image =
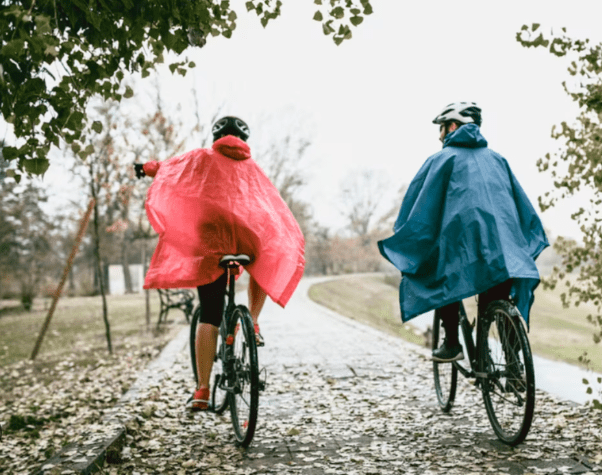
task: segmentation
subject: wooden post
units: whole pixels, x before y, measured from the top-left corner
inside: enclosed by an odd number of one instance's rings
[[[70,255],[68,259],[60,282],[53,296],[53,301],[43,326],[37,340],[31,356],[31,360],[35,359],[37,355],[53,314],[72,265],[90,220],[90,217],[94,207],[95,200],[91,199],[86,212],[81,221],[79,230]]]

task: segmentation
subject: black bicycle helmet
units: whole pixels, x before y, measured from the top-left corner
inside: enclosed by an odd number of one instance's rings
[[[231,116],[227,116],[221,118],[214,123],[212,130],[213,137],[215,141],[227,135],[232,135],[246,141],[250,135],[250,131],[248,125],[242,120],[236,117]]]
[[[455,121],[464,124],[474,123],[479,126],[480,126],[482,122],[481,109],[473,102],[458,102],[447,105],[443,110],[432,122],[436,124],[443,124],[451,121]]]

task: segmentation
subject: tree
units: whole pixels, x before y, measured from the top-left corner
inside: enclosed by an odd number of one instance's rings
[[[371,243],[370,232],[375,221],[379,217],[377,212],[383,204],[383,200],[388,192],[387,180],[385,175],[373,170],[362,170],[349,173],[343,182],[341,190],[342,213],[347,220],[347,226],[350,231],[361,240],[362,245],[366,246]]]
[[[378,229],[383,231],[385,233],[384,236],[389,236],[394,227],[396,221],[404,198],[408,188],[408,184],[403,183],[400,187],[397,192],[396,197],[394,198],[390,208],[380,217],[376,225]]]
[[[568,36],[565,29],[545,36],[539,29],[539,25],[534,23],[531,27],[523,26],[516,39],[525,47],[546,47],[551,54],[572,59],[568,71],[574,79],[573,84],[563,83],[566,92],[579,106],[580,112],[574,124],[563,122],[559,128],[553,127],[552,136],[562,144],[560,150],[553,154],[548,154],[537,162],[540,172],[549,172],[553,178],[555,189],[538,198],[542,211],[552,207],[559,201],[582,191],[589,192],[591,207],[580,209],[571,216],[580,226],[583,235],[581,244],[569,239],[558,238],[553,246],[563,259],[561,268],[556,268],[551,278],[544,281],[544,285],[553,287],[569,273],[577,271],[577,279],[566,280],[567,292],[562,294],[562,300],[565,307],[591,301],[597,310],[596,315],[588,315],[588,319],[595,327],[594,338],[595,344],[602,340],[602,215],[601,211],[602,197],[602,44],[592,44],[587,40],[574,39]],[[597,406],[602,409],[599,401]]]
[[[96,280],[102,300],[103,318],[109,354],[112,353],[112,346],[108,307],[106,296],[106,281],[104,260],[101,248],[101,240],[104,223],[104,230],[112,231],[115,210],[114,187],[121,188],[119,177],[121,169],[115,147],[116,125],[122,117],[115,102],[102,103],[97,109],[98,118],[102,120],[102,135],[95,136],[87,145],[86,149],[90,150],[81,161],[76,161],[74,172],[80,176],[89,192],[89,197],[94,200],[94,205],[91,230],[93,238],[92,243]]]
[[[10,217],[14,212],[14,208],[16,205],[16,197],[14,193],[15,183],[4,179],[6,170],[8,163],[2,159],[0,155],[0,260],[0,299],[4,294],[4,288],[9,282],[10,271],[16,267],[18,261],[17,246],[18,246],[17,235],[18,230],[15,222]],[[1,144],[0,145],[0,153],[1,155]]]
[[[43,174],[49,166],[48,153],[52,145],[58,148],[63,140],[83,159],[93,152],[85,145],[88,135],[86,106],[90,98],[98,94],[103,100],[119,100],[133,96],[132,88],[122,83],[127,73],[139,73],[146,78],[157,63],[163,62],[167,53],[181,54],[189,48],[205,46],[208,35],[230,38],[236,27],[237,14],[230,1],[196,0],[173,0],[166,2],[119,0],[0,0],[0,107],[3,119],[12,124],[17,143],[4,148],[5,160],[18,160],[18,171],[11,170],[16,179],[20,180],[20,172]],[[322,23],[324,34],[331,35],[336,44],[352,37],[351,26],[357,26],[373,11],[369,0],[314,0],[318,7],[313,19]],[[245,3],[248,12],[255,12],[264,27],[280,15],[282,2],[278,0],[250,0]],[[181,58],[168,66],[172,73],[186,74],[187,70],[196,66],[193,62]],[[90,127],[95,133],[102,133],[101,121],[93,121]]]
[[[311,232],[306,237],[306,246],[305,250],[306,264],[305,271],[310,275],[315,274],[328,275],[334,272],[334,259],[332,249],[333,240],[330,235],[330,230],[326,227],[314,222]]]
[[[51,244],[53,240],[51,234],[55,228],[52,222],[40,208],[40,204],[47,200],[45,193],[31,182],[17,186],[3,179],[0,183],[0,198],[2,205],[0,212],[0,269],[2,276],[16,282],[22,305],[27,310],[31,310],[34,298],[39,292],[41,283],[52,274],[55,267],[53,248]]]
[[[304,136],[292,132],[288,132],[276,139],[271,138],[253,154],[257,162],[265,171],[270,180],[278,190],[282,198],[289,208],[297,221],[304,235],[306,236],[311,232],[312,224],[312,211],[310,205],[300,197],[300,193],[307,184],[307,175],[305,169],[304,158],[311,144],[310,140]],[[263,131],[272,130],[270,125],[265,126],[265,120]]]

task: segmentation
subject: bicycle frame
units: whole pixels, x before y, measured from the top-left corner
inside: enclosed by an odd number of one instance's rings
[[[477,333],[481,330],[482,326],[477,322],[481,318],[480,314],[476,317],[474,326],[469,321],[463,304],[461,301],[459,307],[460,319],[459,323],[464,338],[466,353],[467,351],[470,369],[466,368],[456,360],[452,363],[464,377],[471,378],[476,378],[478,384],[481,379],[487,379],[488,375],[485,373],[479,371],[479,366],[480,356],[473,337],[473,330],[475,325]]]
[[[222,343],[218,349],[217,347],[217,352],[222,352],[221,358],[225,368],[224,374],[229,374],[232,370],[231,366],[233,363],[230,352],[228,350],[232,344],[229,340],[230,334],[229,336],[226,329],[230,326],[229,321],[235,306],[235,275],[227,268],[228,276],[228,280],[227,299],[224,310],[222,321],[219,330],[222,337]],[[230,392],[236,391],[236,386],[228,386],[226,381],[223,378],[219,383],[220,389]]]
[[[482,380],[491,379],[491,374],[480,371],[481,356],[479,353],[480,348],[475,343],[472,330],[476,325],[476,330],[477,342],[479,339],[479,332],[483,331],[480,321],[484,317],[479,313],[473,326],[469,321],[463,303],[460,302],[459,310],[460,316],[460,320],[459,324],[464,338],[466,352],[468,353],[468,358],[470,365],[470,370],[465,367],[457,360],[452,363],[464,377],[471,378],[476,378],[476,385],[478,386]]]

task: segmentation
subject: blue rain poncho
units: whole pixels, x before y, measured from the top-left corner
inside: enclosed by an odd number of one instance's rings
[[[378,243],[381,254],[401,271],[402,277],[399,294],[402,320],[407,321],[418,315],[480,293],[509,279],[514,279],[511,294],[527,324],[534,291],[539,282],[539,274],[534,260],[549,245],[540,219],[504,158],[487,147],[487,143],[476,124],[468,124],[447,135],[443,150],[428,158],[409,186],[394,227],[394,235]]]

